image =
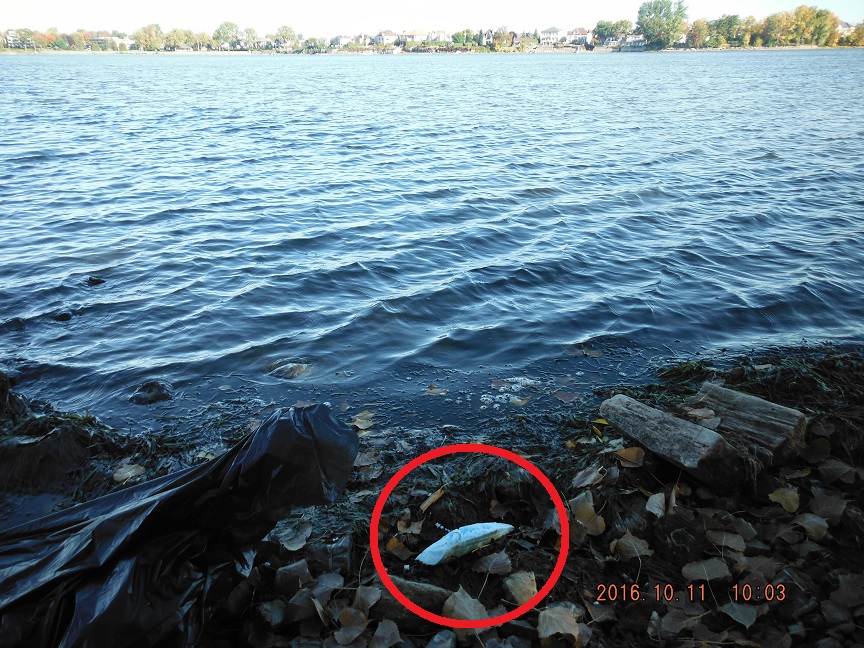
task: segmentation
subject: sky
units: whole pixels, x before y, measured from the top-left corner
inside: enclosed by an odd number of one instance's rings
[[[475,30],[505,26],[517,32],[554,27],[565,29],[594,26],[598,20],[635,20],[641,0],[607,0],[601,3],[576,0],[537,0],[516,2],[512,0],[315,0],[246,0],[242,2],[223,0],[148,0],[144,2],[119,2],[115,0],[4,0],[0,9],[0,30],[23,27],[40,30],[56,27],[63,32],[71,32],[81,28],[94,31],[105,29],[130,33],[147,24],[158,23],[165,32],[173,28],[183,28],[212,33],[222,21],[236,22],[241,28],[252,27],[261,35],[272,33],[281,25],[287,25],[307,37],[365,33],[374,34],[387,28],[394,31],[443,29],[450,32],[468,28]],[[801,3],[831,10],[850,25],[864,20],[864,2],[860,0],[684,0],[689,19],[705,18],[712,19],[727,13],[761,18],[773,12],[791,10]]]

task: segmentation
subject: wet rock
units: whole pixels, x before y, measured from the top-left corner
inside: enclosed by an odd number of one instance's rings
[[[97,286],[105,283],[105,280],[97,276],[92,275],[88,277],[86,283],[90,286]]]
[[[349,534],[332,543],[310,543],[307,548],[307,558],[313,571],[318,572],[338,572],[346,574],[351,572],[351,554],[353,547],[353,540]]]
[[[60,322],[66,322],[72,320],[72,313],[68,311],[64,311],[57,314],[53,315],[53,320]]]
[[[444,602],[453,595],[452,591],[430,584],[405,580],[391,575],[391,579],[400,592],[413,602],[422,608],[438,613],[443,609]],[[383,592],[381,598],[371,609],[372,614],[377,618],[392,619],[401,628],[414,631],[427,631],[434,626],[409,610],[386,590],[381,583]]]
[[[130,397],[131,401],[137,404],[149,404],[172,399],[172,395],[170,391],[170,385],[159,381],[148,381],[139,387],[137,391]]]
[[[0,331],[21,331],[25,329],[25,323],[23,319],[19,317],[14,317],[10,319],[3,322],[0,326]]]
[[[0,489],[8,489],[20,492],[40,492],[49,490],[68,480],[76,470],[80,469],[89,456],[87,445],[88,439],[71,426],[55,427],[46,434],[35,436],[0,436]]]

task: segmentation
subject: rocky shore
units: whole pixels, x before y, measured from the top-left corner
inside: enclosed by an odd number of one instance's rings
[[[857,646],[864,607],[864,452],[864,361],[855,349],[795,349],[738,359],[721,369],[702,361],[669,367],[650,385],[616,387],[598,396],[633,399],[657,414],[723,436],[723,415],[692,400],[714,384],[802,414],[800,437],[771,451],[736,445],[744,457],[758,457],[758,470],[744,471],[736,481],[692,467],[674,456],[675,444],[662,453],[649,439],[637,444],[598,411],[510,417],[485,430],[444,427],[419,433],[377,425],[375,413],[359,413],[350,422],[361,443],[346,490],[336,504],[296,509],[247,552],[252,562],[235,573],[229,592],[218,604],[219,625],[202,627],[199,645],[302,646],[610,646],[632,645]],[[370,516],[381,489],[408,460],[441,445],[478,440],[514,451],[543,471],[567,504],[570,535],[565,570],[543,603],[518,619],[487,629],[450,629],[432,624],[404,608],[382,584],[370,554]],[[463,620],[500,616],[530,599],[548,580],[561,547],[562,528],[550,496],[536,479],[504,458],[467,454],[436,459],[408,474],[389,497],[378,530],[383,564],[401,592],[432,613]],[[180,447],[178,439],[127,439],[90,416],[64,413],[14,392],[6,376],[0,374],[0,458],[3,495],[0,541],[26,508],[65,508],[216,457],[213,453]],[[512,525],[513,531],[473,552],[440,565],[421,565],[415,556],[450,530],[482,521]]]

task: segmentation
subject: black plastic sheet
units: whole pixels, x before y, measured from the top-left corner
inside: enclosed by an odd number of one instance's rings
[[[274,412],[255,432],[211,462],[131,487],[0,533],[0,646],[138,646],[198,644],[233,576],[247,561],[244,549],[263,538],[293,507],[332,503],[344,488],[360,445],[354,431],[336,420],[323,404]]]

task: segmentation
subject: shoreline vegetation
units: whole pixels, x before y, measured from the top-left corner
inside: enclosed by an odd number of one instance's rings
[[[297,508],[254,547],[251,568],[237,574],[216,612],[217,623],[200,628],[207,641],[256,646],[320,645],[405,646],[506,645],[646,646],[664,642],[721,645],[853,645],[864,612],[864,498],[860,486],[864,470],[864,361],[857,346],[778,349],[734,358],[716,366],[709,361],[686,362],[659,371],[655,383],[623,385],[594,394],[600,399],[623,393],[659,410],[710,422],[702,411],[681,407],[708,381],[806,414],[806,433],[794,457],[766,463],[756,479],[735,488],[710,487],[623,437],[593,406],[499,420],[488,429],[445,428],[425,434],[373,425],[358,415],[352,420],[361,444],[346,491],[334,505]],[[426,623],[405,609],[381,586],[369,555],[369,513],[384,483],[410,458],[440,445],[484,439],[525,456],[545,473],[568,504],[571,534],[567,567],[543,605],[513,622],[487,630],[454,632]],[[384,565],[410,599],[433,612],[465,620],[498,616],[531,597],[549,576],[560,542],[560,524],[540,483],[503,461],[464,455],[413,472],[389,499],[379,529]],[[215,458],[179,440],[124,438],[89,416],[64,413],[14,392],[6,376],[0,373],[0,462],[27,479],[3,483],[4,518],[16,497],[43,497],[54,492],[59,509]],[[427,567],[413,561],[419,551],[459,525],[491,519],[516,527],[514,534],[447,565]],[[9,439],[52,435],[57,445],[51,479],[21,457],[35,445]]]
[[[753,16],[725,15],[712,20],[701,18],[688,22],[688,11],[682,0],[646,0],[638,9],[637,20],[599,21],[591,30],[582,27],[566,30],[555,28],[517,33],[504,26],[494,29],[464,29],[457,32],[412,30],[399,33],[387,30],[371,35],[367,34],[306,37],[286,25],[262,37],[252,27],[242,28],[234,22],[224,22],[212,33],[173,28],[166,33],[155,22],[128,34],[115,30],[91,31],[80,29],[70,34],[51,28],[44,32],[25,28],[7,29],[0,40],[0,52],[165,52],[188,53],[221,52],[317,54],[430,53],[532,53],[606,51],[636,52],[664,50],[707,50],[820,47],[864,47],[864,21],[850,25],[828,10],[802,4],[793,10],[774,13],[760,20]]]

